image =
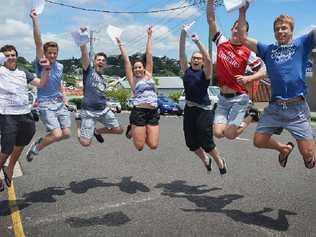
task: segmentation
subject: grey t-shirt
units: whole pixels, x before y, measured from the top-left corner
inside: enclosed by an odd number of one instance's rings
[[[101,74],[97,73],[94,68],[91,68],[90,66],[86,69],[88,70],[83,70],[83,76],[84,96],[82,108],[88,110],[92,110],[96,111],[100,110],[104,110],[106,106],[106,99],[105,94],[106,84],[104,79]]]
[[[18,67],[14,70],[10,70],[4,66],[0,66],[0,114],[13,115],[25,114],[30,113],[31,109],[31,105],[29,104],[27,83],[28,84],[34,79],[34,75],[22,67]]]

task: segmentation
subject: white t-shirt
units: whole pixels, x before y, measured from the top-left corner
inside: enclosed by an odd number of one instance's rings
[[[33,74],[32,74],[25,69],[18,67],[14,70],[10,70],[4,66],[0,66],[0,114],[7,115],[13,115],[26,114],[31,112],[31,106],[29,102],[28,95],[28,91],[27,84],[31,82],[34,78]]]

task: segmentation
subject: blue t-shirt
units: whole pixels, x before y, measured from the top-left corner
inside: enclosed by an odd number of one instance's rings
[[[104,79],[101,74],[97,73],[94,68],[91,68],[90,66],[86,69],[88,70],[83,70],[83,77],[84,95],[82,107],[87,110],[94,110],[92,111],[104,110],[106,106],[106,99],[105,94],[106,84]]]
[[[192,69],[192,67],[189,67],[185,72],[183,79],[183,83],[185,91],[185,96],[186,100],[202,105],[211,105],[211,101],[210,101],[208,92],[208,88],[210,84],[210,80],[206,80],[206,77],[204,72],[203,69],[197,70]]]
[[[63,65],[57,62],[55,62],[55,63],[51,65],[51,69],[49,73],[49,77],[48,82],[46,86],[42,88],[38,88],[37,95],[39,101],[48,100],[53,99],[57,97],[61,97],[63,95],[61,91],[61,86],[63,75]],[[39,60],[36,60],[36,73],[37,77],[41,78],[41,75],[43,71],[43,67],[39,64]]]
[[[294,40],[289,44],[280,46],[275,44],[266,45],[261,43],[257,44],[259,56],[265,61],[267,69],[268,75],[271,81],[272,100],[280,99],[284,100],[300,96],[306,97],[307,93],[307,87],[305,79],[306,68],[309,56],[315,43],[314,40],[313,31]]]

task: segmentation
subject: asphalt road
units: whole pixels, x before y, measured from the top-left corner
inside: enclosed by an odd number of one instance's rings
[[[199,160],[185,147],[182,129],[182,117],[161,117],[161,143],[159,149],[155,151],[145,150],[139,153],[124,135],[105,135],[105,144],[98,144],[95,140],[90,148],[80,147],[75,137],[47,148],[31,163],[25,162],[25,153],[20,159],[23,175],[13,181],[25,236],[34,237],[56,236],[60,237],[117,236],[216,236],[296,236],[301,237],[316,236],[316,170],[306,170],[296,147],[290,157],[286,169],[279,167],[276,152],[254,148],[251,141],[255,123],[242,135],[240,140],[231,141],[225,140],[216,141],[219,151],[226,159],[228,167],[228,175],[221,177],[216,166],[209,175]],[[14,236],[7,192],[0,193],[0,237]],[[36,138],[44,134],[43,124],[39,123]],[[293,140],[287,132],[278,137],[283,141]],[[128,114],[120,114],[120,119],[123,125],[127,124]]]

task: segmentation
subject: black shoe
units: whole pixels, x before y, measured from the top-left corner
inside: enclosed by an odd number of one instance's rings
[[[251,116],[253,122],[258,122],[260,118],[260,111],[254,107],[250,107],[246,114],[246,116]]]
[[[125,136],[129,139],[131,139],[132,135],[131,137],[131,124],[129,124],[126,129]]]
[[[223,164],[223,168],[219,168],[219,171],[221,175],[223,175],[227,173],[227,168],[225,160],[222,158]]]
[[[104,140],[101,134],[96,134],[95,130],[94,132],[94,135],[95,137],[99,143],[103,143],[104,141]]]
[[[26,158],[28,162],[31,162],[34,158],[34,156],[38,155],[38,150],[36,153],[36,146],[42,142],[43,138],[39,138],[37,141],[32,144],[26,155]]]
[[[212,162],[211,158],[208,158],[208,164],[206,166],[207,171],[210,172],[212,169]]]

